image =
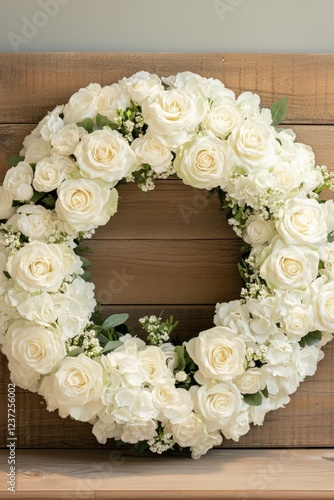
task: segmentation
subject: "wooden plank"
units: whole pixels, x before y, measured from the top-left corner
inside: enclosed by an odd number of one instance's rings
[[[92,270],[92,279],[96,286],[96,297],[103,304],[160,304],[164,306],[170,304],[213,304],[238,298],[241,286],[241,282],[237,269],[237,263],[240,251],[240,241],[200,240],[132,240],[116,241],[92,241],[88,244],[94,252],[87,257],[95,264]]]
[[[214,450],[197,462],[177,456],[165,458],[132,456],[127,454],[105,450],[68,451],[66,454],[60,450],[46,451],[21,451],[17,457],[17,490],[14,498],[35,500],[72,499],[80,498],[102,500],[144,500],[148,499],[161,500],[179,499],[196,500],[224,499],[235,500],[252,500],[256,499],[275,500],[281,499],[326,500],[334,499],[334,477],[333,470],[334,450],[232,450],[228,452],[220,450]],[[1,496],[3,500],[12,498],[13,494],[7,491],[6,467],[1,473]],[[6,450],[0,454],[2,460],[6,461]]]
[[[241,438],[239,444],[229,440],[224,441],[222,447],[227,448],[308,447],[334,447],[334,343],[324,347],[325,357],[321,362],[314,377],[307,378],[300,386],[297,392],[291,396],[291,401],[286,407],[267,414],[264,425],[260,427],[252,427],[249,433]],[[90,424],[60,418],[57,412],[48,412],[41,403],[41,397],[36,394],[17,390],[16,399],[16,426],[17,448],[100,448],[91,432]],[[7,438],[6,421],[6,393],[0,396],[0,447],[5,447]],[[115,447],[115,442],[109,441],[107,447]]]
[[[140,70],[145,70],[165,76],[182,71],[192,71],[207,77],[219,78],[229,87],[239,93],[246,90],[255,91],[261,95],[263,105],[269,105],[282,96],[288,96],[290,101],[288,121],[292,123],[334,123],[334,54],[301,54],[207,53],[18,53],[1,53],[0,58],[0,122],[11,123],[37,122],[50,110],[55,106],[66,102],[71,95],[81,87],[93,82],[98,82],[103,85],[112,83],[125,76],[127,77]]]

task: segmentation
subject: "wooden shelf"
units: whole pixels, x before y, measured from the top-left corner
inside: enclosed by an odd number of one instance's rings
[[[207,500],[214,499],[247,500],[258,499],[275,500],[282,499],[325,500],[334,499],[334,449],[214,450],[198,461],[183,457],[130,456],[117,450],[17,450],[16,461],[16,494],[7,491],[8,453],[5,449],[0,452],[2,466],[0,476],[0,499],[14,499],[49,500],[58,499],[67,500],[78,499],[113,500],[152,499],[159,500],[176,499]]]

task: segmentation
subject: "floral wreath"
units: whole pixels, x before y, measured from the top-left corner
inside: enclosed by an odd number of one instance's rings
[[[260,96],[245,91],[237,97],[218,80],[186,72],[164,78],[143,71],[109,86],[91,84],[75,93],[66,105],[55,107],[25,139],[21,154],[10,157],[10,166],[0,190],[0,343],[8,361],[12,381],[20,387],[41,394],[50,412],[58,408],[60,416],[91,422],[96,439],[103,444],[109,437],[159,454],[169,449],[189,447],[193,458],[198,458],[225,438],[237,441],[250,430],[250,423],[261,425],[267,412],[284,406],[306,376],[313,375],[323,354],[321,349],[334,335],[334,204],[318,197],[324,189],[334,190],[334,176],[323,166],[316,166],[311,147],[296,142],[293,131],[276,127],[285,117],[287,102],[285,97],[268,109],[260,107]],[[143,192],[153,189],[155,179],[164,179],[175,174],[186,184],[218,196],[222,207],[229,209],[228,220],[244,242],[239,267],[243,282],[240,299],[217,305],[214,326],[181,345],[173,345],[171,334],[177,323],[150,315],[139,320],[147,335],[146,342],[130,334],[126,324],[127,314],[113,315],[104,321],[94,297],[94,286],[89,280],[89,261],[79,256],[81,241],[91,237],[98,226],[104,225],[117,210],[117,186],[122,182],[135,182]]]

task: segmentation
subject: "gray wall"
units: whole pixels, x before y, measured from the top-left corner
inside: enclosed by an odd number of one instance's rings
[[[0,0],[0,51],[188,51],[287,52],[334,52],[334,0]]]

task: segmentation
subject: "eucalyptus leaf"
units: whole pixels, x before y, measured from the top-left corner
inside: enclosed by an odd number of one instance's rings
[[[176,369],[176,371],[183,371],[186,367],[185,350],[184,346],[176,346],[175,349],[176,354],[178,355],[178,363]]]
[[[9,156],[7,161],[9,166],[12,167],[18,166],[17,165],[18,163],[24,160],[24,157],[23,157],[18,154],[14,154]]]
[[[101,129],[106,126],[113,127],[111,126],[115,124],[105,116],[98,114],[96,118],[96,121],[97,127]]]
[[[79,276],[85,281],[88,282],[92,281],[91,280],[91,273],[89,271],[85,270],[84,269],[84,273]]]
[[[244,400],[245,403],[251,406],[260,406],[262,403],[262,396],[260,392],[253,394],[246,394],[243,396]]]
[[[106,354],[113,351],[117,348],[125,344],[122,343],[124,342],[118,341],[109,341],[105,346],[102,352],[102,354]]]
[[[11,278],[10,274],[6,271],[3,271],[4,276],[8,279],[12,279]]]
[[[69,357],[75,357],[84,352],[86,350],[82,347],[78,347],[78,348],[72,350],[66,355]]]
[[[46,193],[45,192],[41,192],[35,191],[33,196],[30,201],[35,204],[41,199],[45,196]]]
[[[80,259],[82,263],[82,267],[85,269],[89,267],[93,266],[93,263],[86,258],[81,256],[80,255]]]
[[[269,394],[267,386],[261,391],[261,392],[264,397],[267,398],[269,397]]]
[[[314,332],[310,332],[299,341],[299,343],[302,348],[308,346],[312,346],[317,344],[321,341],[322,337],[322,333],[319,331],[312,331]]]
[[[129,317],[130,316],[126,313],[122,313],[124,314],[115,314],[107,318],[102,325],[103,330],[104,329],[108,329],[116,327],[126,322]]]
[[[87,118],[81,122],[77,123],[78,128],[79,127],[83,127],[88,133],[92,133],[94,129],[94,123],[92,119],[91,118]]]
[[[272,116],[272,125],[277,125],[281,123],[284,119],[286,117],[288,105],[288,99],[287,97],[283,97],[271,105],[270,109]]]

